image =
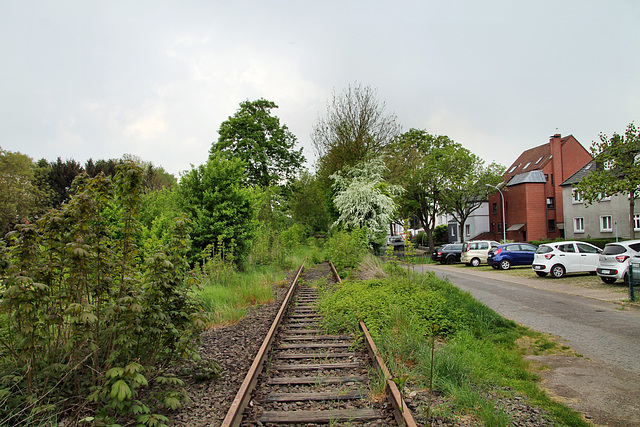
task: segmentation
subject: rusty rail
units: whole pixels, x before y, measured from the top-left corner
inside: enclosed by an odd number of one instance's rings
[[[226,416],[221,425],[223,427],[235,427],[239,426],[242,420],[242,414],[248,403],[252,392],[256,384],[257,378],[261,371],[267,354],[272,344],[279,326],[294,292],[296,288],[299,277],[303,270],[304,266],[304,261],[297,273],[293,282],[275,318],[273,323],[264,340],[252,365],[234,399]]]

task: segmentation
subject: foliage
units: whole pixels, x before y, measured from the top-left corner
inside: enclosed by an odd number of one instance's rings
[[[315,233],[328,231],[330,219],[329,206],[329,199],[327,196],[327,189],[323,188],[318,178],[307,171],[303,171],[290,185],[292,194],[291,195],[289,205],[293,219]]]
[[[587,206],[599,200],[604,196],[625,195],[629,196],[629,216],[630,238],[635,239],[634,224],[635,200],[640,197],[640,130],[631,122],[627,127],[624,135],[615,134],[610,138],[600,133],[600,141],[592,143],[591,152],[597,166],[575,186],[575,190],[580,192]]]
[[[325,255],[327,260],[333,263],[339,274],[343,276],[350,270],[356,268],[362,260],[367,252],[368,242],[366,229],[357,228],[350,231],[342,229],[334,229],[328,240],[325,244]]]
[[[244,171],[242,160],[235,158],[229,159],[218,153],[210,157],[206,164],[193,168],[182,176],[178,189],[179,205],[192,221],[192,250],[190,256],[192,262],[198,261],[200,253],[211,244],[215,245],[222,244],[228,250],[233,250],[236,261],[242,263],[249,250],[249,244],[255,228],[255,198],[251,190],[243,185]]]
[[[402,187],[388,184],[383,177],[383,173],[387,170],[381,159],[373,159],[362,163],[355,167],[348,167],[330,177],[334,180],[335,199],[334,203],[340,215],[333,226],[342,226],[348,229],[361,228],[366,228],[368,241],[380,245],[386,233],[386,228],[391,221],[396,208],[394,197],[398,195],[403,191]]]
[[[369,87],[358,83],[348,86],[342,93],[336,94],[334,90],[332,102],[328,105],[325,118],[319,118],[313,129],[312,140],[319,158],[318,164],[319,174],[323,181],[346,166],[354,166],[368,158],[382,154],[384,147],[389,144],[399,132],[400,127],[397,122],[396,115],[385,113],[386,105],[376,100],[376,91]]]
[[[447,181],[442,192],[442,204],[446,211],[452,215],[460,227],[458,235],[462,236],[467,218],[487,201],[489,195],[493,190],[487,185],[497,186],[502,180],[506,167],[493,163],[485,167],[484,162],[477,156],[461,146],[457,146],[449,158],[446,174]]]
[[[459,413],[467,423],[472,419],[483,425],[510,425],[511,421],[506,413],[500,410],[497,398],[506,393],[510,398],[514,392],[526,395],[534,405],[541,405],[551,414],[558,425],[586,425],[579,415],[548,398],[536,385],[536,378],[529,370],[515,342],[526,331],[513,322],[503,318],[451,284],[436,277],[433,273],[419,274],[402,269],[387,269],[390,277],[360,282],[345,281],[336,291],[325,289],[321,292],[320,307],[328,331],[345,331],[358,333],[358,320],[364,320],[396,382],[403,383],[411,390],[430,389],[446,401],[434,408],[428,402],[422,410],[453,418]],[[423,420],[421,424],[430,425],[431,421]]]
[[[174,362],[190,354],[203,322],[199,304],[190,290],[185,259],[188,244],[187,223],[184,218],[177,219],[170,231],[171,238],[144,260],[140,242],[139,210],[143,176],[139,167],[130,164],[122,166],[113,180],[103,175],[92,178],[80,174],[74,182],[69,201],[57,210],[52,210],[35,224],[20,224],[8,236],[10,246],[2,249],[0,267],[0,317],[8,320],[0,356],[0,424],[18,424],[26,417],[39,420],[57,416],[72,416],[94,409],[95,415],[87,418],[98,423],[113,423],[117,418],[134,419],[143,426],[166,419],[152,412],[161,408],[142,401],[139,392]],[[184,400],[180,392],[167,389],[161,406],[176,408]]]
[[[227,153],[232,157],[244,160],[247,183],[253,186],[267,187],[280,184],[293,178],[305,160],[301,149],[295,151],[296,138],[288,129],[286,125],[281,125],[278,117],[271,115],[271,109],[278,108],[276,104],[263,98],[253,101],[243,101],[236,113],[221,124],[219,131],[219,138],[217,143],[213,144],[210,153],[213,157],[218,153]]]
[[[449,178],[448,174],[452,157],[460,146],[446,136],[437,136],[431,135],[423,130],[411,129],[395,139],[388,147],[387,164],[389,168],[389,181],[405,186],[406,192],[400,200],[400,210],[406,216],[417,216],[427,236],[427,243],[431,250],[435,249],[433,233],[436,223],[436,218],[444,210],[444,196]]]
[[[0,239],[16,224],[24,220],[33,219],[44,212],[49,203],[50,192],[47,187],[42,185],[39,179],[42,175],[42,170],[34,164],[31,158],[18,152],[12,152],[4,150],[0,147]]]
[[[433,235],[434,243],[437,244],[442,244],[447,243],[448,233],[448,226],[445,224],[444,224],[437,226],[434,230]]]

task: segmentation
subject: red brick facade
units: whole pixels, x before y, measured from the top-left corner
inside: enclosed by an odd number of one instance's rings
[[[550,137],[549,143],[524,151],[507,170],[504,176],[504,183],[501,187],[504,197],[506,216],[506,240],[521,241],[529,241],[564,237],[564,231],[561,183],[592,159],[587,150],[571,135],[564,137],[557,134]],[[501,240],[503,235],[502,228],[502,204],[500,193],[495,193],[489,200],[489,213],[490,229],[494,239]]]

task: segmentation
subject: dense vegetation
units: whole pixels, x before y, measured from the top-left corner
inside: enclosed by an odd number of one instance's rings
[[[358,321],[364,320],[401,389],[405,387],[414,390],[433,390],[446,396],[445,403],[437,407],[427,404],[422,408],[425,414],[438,415],[451,419],[457,417],[472,417],[479,425],[510,426],[512,422],[499,403],[498,399],[516,394],[527,396],[528,403],[543,407],[555,424],[570,426],[587,426],[578,414],[551,400],[536,384],[537,378],[530,371],[517,345],[517,340],[525,335],[536,335],[497,314],[454,286],[430,274],[411,273],[392,261],[384,266],[374,260],[367,260],[361,268],[377,271],[377,278],[363,281],[349,280],[335,288],[327,288],[321,294],[321,310],[325,316],[325,325],[329,331],[358,333]]]

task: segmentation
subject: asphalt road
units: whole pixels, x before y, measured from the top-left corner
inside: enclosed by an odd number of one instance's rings
[[[516,278],[497,272],[479,274],[465,269],[435,265],[416,266],[417,271],[432,270],[440,277],[447,278],[461,290],[470,292],[474,297],[503,316],[518,323],[538,331],[560,336],[576,351],[590,358],[600,359],[618,368],[640,374],[640,308],[627,308],[621,311],[621,306],[610,301],[579,295],[579,289],[572,294],[537,288],[533,282],[527,283],[528,279]],[[553,287],[553,278],[543,282]],[[624,294],[617,297],[624,298]]]

